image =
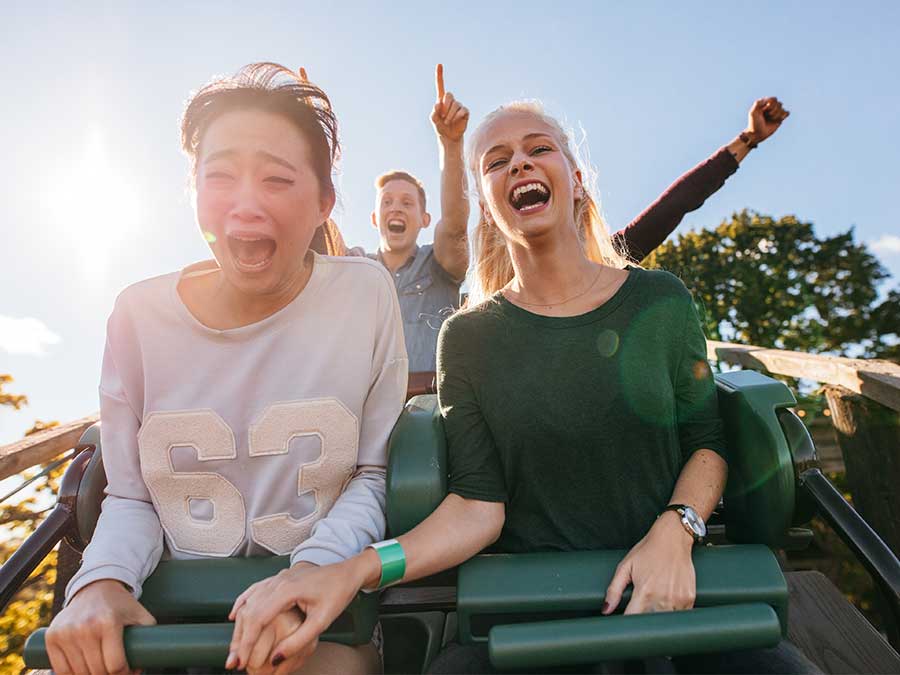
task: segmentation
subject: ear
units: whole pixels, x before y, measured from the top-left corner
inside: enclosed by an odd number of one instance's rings
[[[490,212],[483,201],[479,200],[479,208],[481,212],[483,218],[488,224],[493,224],[493,221]]]
[[[583,185],[582,174],[580,170],[576,170],[574,174],[574,184],[573,188],[574,199],[577,200],[583,199],[585,195],[585,190]]]
[[[371,222],[373,226],[377,229],[378,225],[375,211],[371,211]]]
[[[320,198],[320,221],[325,222],[330,216],[336,202],[336,192],[333,190],[321,191]]]
[[[431,217],[430,213],[426,212],[423,214],[422,224],[423,222],[422,229],[428,228],[431,222]]]

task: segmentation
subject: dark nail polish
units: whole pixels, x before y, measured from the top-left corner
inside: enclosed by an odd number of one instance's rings
[[[602,604],[601,612],[602,614],[606,614],[609,610],[610,606],[608,602],[604,601],[603,606]]]
[[[283,661],[284,663],[285,658],[283,654],[276,654],[273,658],[271,662],[273,667],[278,667]]]

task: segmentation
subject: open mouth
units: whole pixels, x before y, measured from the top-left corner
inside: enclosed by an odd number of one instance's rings
[[[388,229],[391,233],[404,233],[406,230],[406,226],[405,222],[399,219],[391,219],[387,221]]]
[[[538,210],[544,206],[549,202],[551,194],[549,189],[546,185],[539,181],[532,181],[518,185],[510,192],[509,199],[510,204],[520,213],[527,213]]]
[[[256,234],[249,234],[237,233],[227,235],[228,246],[233,259],[239,268],[245,271],[258,271],[263,269],[271,263],[277,248],[276,241],[269,237]]]

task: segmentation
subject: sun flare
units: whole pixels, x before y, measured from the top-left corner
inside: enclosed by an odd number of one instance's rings
[[[65,243],[71,260],[77,263],[88,277],[99,280],[113,263],[112,257],[134,228],[138,213],[138,200],[136,192],[111,160],[102,130],[95,127],[88,132],[80,158],[64,173],[59,181],[60,189],[51,198],[48,204],[53,218],[54,230]]]

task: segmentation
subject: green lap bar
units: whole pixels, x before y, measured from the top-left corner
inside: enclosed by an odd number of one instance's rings
[[[489,634],[489,653],[492,664],[500,669],[542,668],[546,667],[595,663],[613,659],[679,655],[774,646],[782,639],[779,621],[772,607],[761,603],[700,608],[687,611],[637,615],[600,617],[493,626]]]
[[[144,669],[197,667],[220,665],[224,668],[233,629],[233,623],[189,624],[162,626],[133,626],[125,629],[124,638],[126,657],[131,667]],[[28,668],[51,668],[45,645],[45,631],[41,629],[28,638],[23,655]]]
[[[129,664],[133,668],[193,667],[224,665],[234,625],[226,619],[237,596],[253,583],[272,576],[289,566],[288,557],[272,557],[163,561],[145,582],[140,601],[161,625],[125,628],[124,637]],[[346,644],[365,644],[370,640],[378,618],[379,595],[374,593],[358,595],[322,636],[321,640]],[[28,668],[50,668],[45,646],[45,629],[40,629],[29,637],[23,650],[23,657]]]

